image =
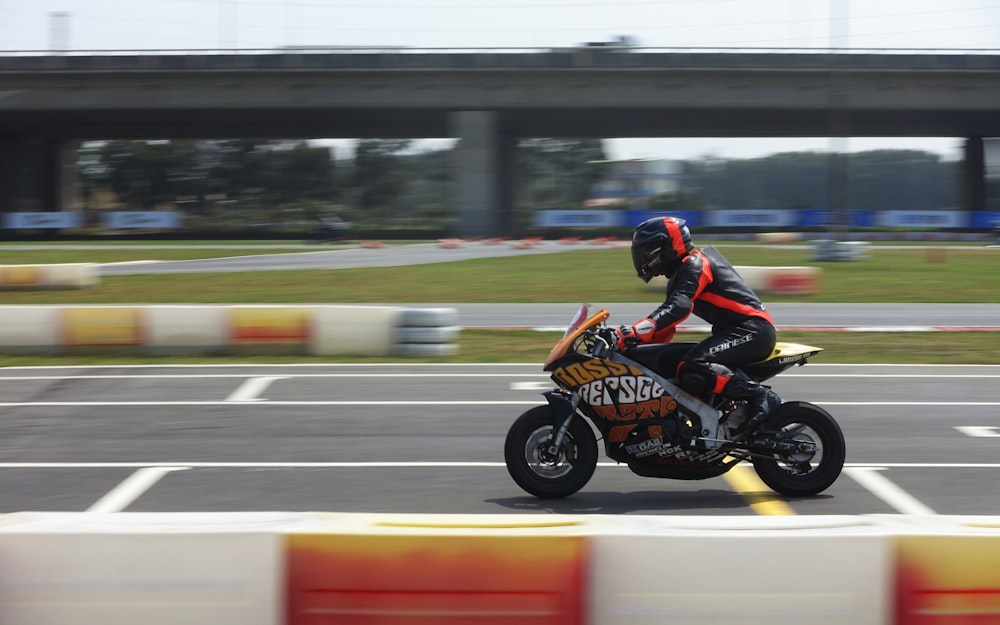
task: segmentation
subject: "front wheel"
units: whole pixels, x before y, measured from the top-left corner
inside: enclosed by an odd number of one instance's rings
[[[597,441],[589,424],[577,415],[573,416],[561,445],[556,449],[550,449],[555,432],[556,416],[552,408],[547,405],[529,409],[514,422],[508,432],[505,444],[505,460],[508,471],[516,483],[527,492],[539,498],[553,499],[566,497],[580,490],[591,478],[596,468],[598,457]]]
[[[846,444],[840,427],[829,413],[820,407],[804,402],[788,402],[780,407],[767,421],[759,438],[764,440],[771,439],[780,443],[793,443],[794,451],[785,451],[753,456],[752,461],[755,471],[763,482],[774,491],[787,496],[810,496],[820,493],[833,484],[840,474],[846,457]]]

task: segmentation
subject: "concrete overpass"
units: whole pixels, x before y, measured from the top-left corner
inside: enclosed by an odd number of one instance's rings
[[[299,50],[235,53],[89,53],[62,55],[9,54],[0,58],[0,190],[0,210],[62,210],[74,142],[88,139],[141,138],[287,138],[352,137],[391,138],[458,137],[454,208],[461,216],[462,234],[505,233],[512,227],[515,184],[512,162],[516,140],[526,137],[648,137],[943,136],[966,137],[964,209],[985,208],[983,137],[1000,136],[1000,54],[913,54],[849,52],[715,52],[583,47],[551,50]]]

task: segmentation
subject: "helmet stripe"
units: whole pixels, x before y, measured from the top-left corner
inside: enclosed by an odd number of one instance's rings
[[[680,228],[676,220],[668,217],[664,217],[663,222],[669,236],[675,254],[678,259],[685,257],[688,253],[687,248],[683,240],[683,236]]]

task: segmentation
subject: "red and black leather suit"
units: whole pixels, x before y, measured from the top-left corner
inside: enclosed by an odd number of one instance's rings
[[[687,351],[679,365],[675,375],[683,388],[698,395],[713,393],[733,398],[749,398],[755,385],[747,380],[733,377],[733,368],[765,359],[775,347],[776,333],[771,317],[759,299],[724,256],[712,247],[699,250],[694,250],[682,258],[668,283],[664,303],[648,316],[633,325],[632,329],[642,343],[664,343],[672,340],[678,325],[693,313],[711,325],[712,335]]]

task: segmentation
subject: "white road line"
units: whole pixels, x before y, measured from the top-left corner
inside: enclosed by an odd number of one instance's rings
[[[119,512],[123,510],[168,473],[176,471],[188,470],[187,466],[147,466],[139,469],[90,507],[86,512],[91,513],[108,513]]]
[[[994,426],[955,426],[955,429],[971,437],[1000,437],[1000,427]]]
[[[424,461],[408,462],[404,461],[312,462],[295,461],[282,462],[151,462],[18,462],[0,463],[0,469],[91,469],[156,467],[186,469],[209,468],[478,468],[500,468],[506,466],[504,462],[494,461]],[[947,469],[984,469],[993,470],[1000,469],[1000,463],[846,463],[845,472],[852,469],[867,470],[901,468]],[[603,467],[627,469],[627,465],[611,462],[602,462],[597,465]]]
[[[97,374],[17,376],[0,376],[0,382],[35,380],[43,381],[58,380],[70,380],[143,379],[219,379],[246,378],[251,374],[245,373],[217,374]],[[999,379],[1000,374],[969,374],[965,375],[925,374],[804,374],[792,373],[780,375],[780,379],[805,378],[814,378],[818,379],[835,378],[936,379],[960,378],[965,379]],[[526,372],[518,373],[507,372],[487,373],[422,373],[394,372],[391,376],[402,378],[501,378],[517,377],[522,378],[539,377],[550,378],[549,374],[543,372],[537,373]],[[346,373],[291,373],[280,376],[286,378],[384,378],[386,373]],[[4,368],[0,368],[1,374]]]
[[[899,487],[881,474],[882,467],[851,467],[844,469],[844,473],[850,477],[877,497],[902,514],[915,515],[936,515],[933,510]]]
[[[554,388],[554,384],[550,381],[539,381],[535,382],[512,382],[509,387],[511,391],[542,391]]]
[[[249,405],[270,406],[463,406],[506,406],[540,405],[543,400],[386,400],[269,400],[264,402],[245,402]],[[185,401],[78,401],[0,402],[0,407],[123,407],[218,406],[231,405],[236,402],[225,400]],[[909,406],[930,407],[993,407],[1000,406],[1000,402],[919,402],[897,401],[864,402],[819,401],[812,402],[821,406],[837,406],[860,407],[868,406],[905,407]]]
[[[10,376],[0,376],[0,382],[7,381],[17,381],[36,380],[41,381],[64,380],[79,380],[134,379],[147,380],[170,379],[243,379],[253,375],[248,373],[232,374],[108,374],[84,375]],[[537,374],[527,373],[391,373],[392,377],[411,378],[492,378],[516,377],[521,378],[536,376],[548,378],[550,374],[542,373]],[[382,378],[386,377],[387,373],[349,373],[303,374],[292,373],[278,377],[285,378]],[[967,378],[977,376],[953,376]]]
[[[225,401],[230,402],[247,402],[266,401],[258,397],[269,385],[278,380],[287,379],[283,376],[264,376],[250,378],[228,396]]]
[[[270,400],[261,402],[245,402],[249,406],[253,405],[266,407],[277,406],[484,406],[507,405],[513,406],[524,405],[532,406],[542,404],[545,400],[531,401],[480,400],[474,401],[437,401],[393,400],[379,401],[375,400],[343,401],[328,400],[305,401],[285,401]],[[184,406],[221,406],[232,405],[239,402],[220,400],[207,400],[205,401],[157,401],[85,402],[1,402],[0,407],[161,407]]]

